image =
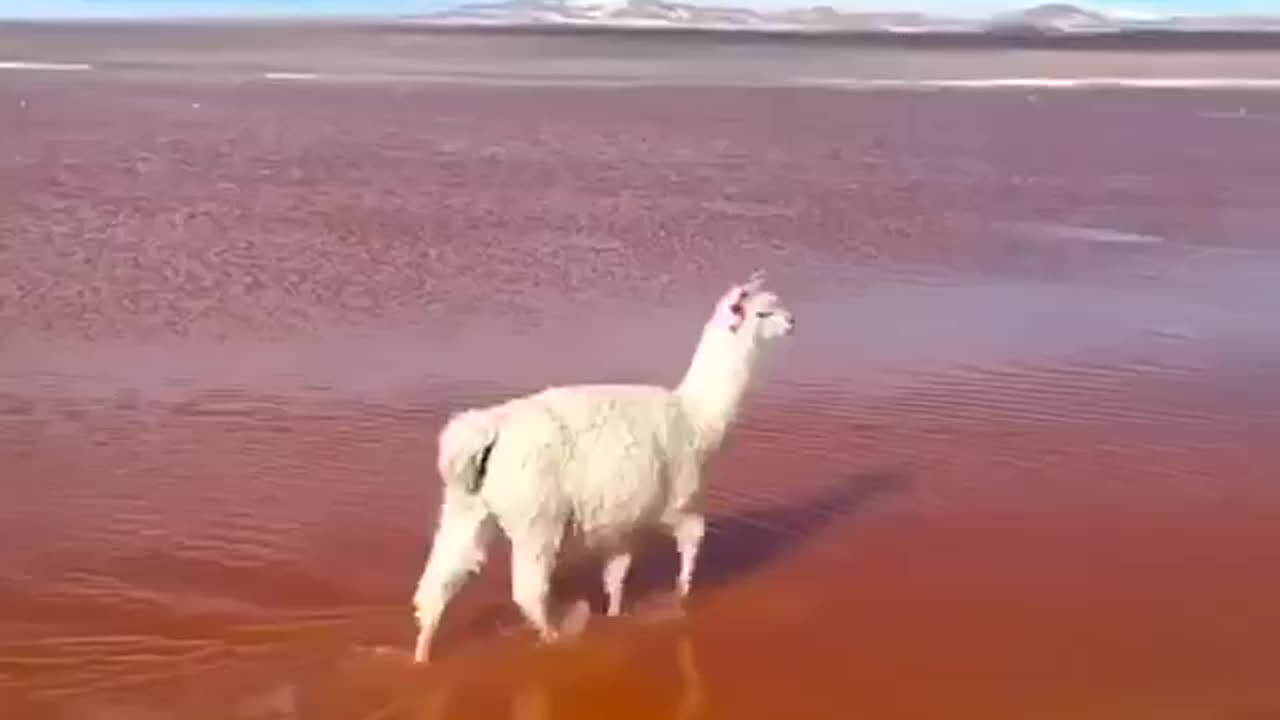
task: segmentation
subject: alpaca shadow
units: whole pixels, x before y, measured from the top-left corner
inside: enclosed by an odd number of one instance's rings
[[[779,506],[725,516],[709,516],[706,538],[700,550],[694,582],[694,597],[702,590],[723,586],[759,571],[835,522],[856,512],[878,497],[904,491],[910,486],[906,476],[896,471],[879,471],[853,475],[802,499]],[[670,594],[679,565],[671,537],[649,533],[641,541],[627,583],[628,606],[658,594]],[[598,564],[576,567],[568,580],[576,597],[588,599],[594,607],[602,608],[604,604]]]
[[[718,587],[759,571],[789,551],[813,537],[832,524],[858,511],[877,498],[906,490],[909,484],[905,476],[892,472],[857,474],[796,502],[735,515],[710,518],[706,539],[700,551],[694,585],[703,588]],[[664,583],[669,587],[673,575],[667,575]],[[670,571],[675,572],[674,561]]]

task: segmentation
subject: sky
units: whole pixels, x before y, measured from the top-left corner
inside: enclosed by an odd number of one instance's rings
[[[360,14],[369,15],[423,12],[464,4],[468,0],[0,0],[0,17],[56,17],[60,18],[93,17],[234,16],[308,15]],[[691,0],[696,3],[766,8],[827,4],[840,8],[867,10],[919,10],[948,15],[977,15],[1039,4],[1039,0]],[[1077,4],[1095,9],[1164,14],[1228,14],[1247,13],[1280,14],[1280,0],[1080,0]]]

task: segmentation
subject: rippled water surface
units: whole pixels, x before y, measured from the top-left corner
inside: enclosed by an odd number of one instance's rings
[[[13,718],[772,718],[776,717],[1261,718],[1280,711],[1280,371],[1277,95],[1229,92],[1060,91],[832,92],[801,90],[274,85],[8,74],[0,82],[0,706]],[[629,618],[593,621],[582,639],[557,649],[537,649],[507,598],[506,552],[500,552],[445,616],[437,665],[413,671],[399,659],[413,637],[409,602],[438,504],[434,435],[448,411],[563,381],[674,381],[718,293],[758,265],[798,317],[798,333],[772,351],[728,445],[709,470],[710,535],[688,616],[667,618],[660,602],[673,574],[673,550],[656,541],[636,567]],[[599,593],[589,558],[570,558],[558,586],[566,599]]]

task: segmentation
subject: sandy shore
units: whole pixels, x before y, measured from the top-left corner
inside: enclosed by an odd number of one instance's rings
[[[157,75],[19,72],[0,74],[0,461],[0,704],[15,718],[781,717],[1262,718],[1280,711],[1280,485],[1280,332],[1276,324],[1280,95],[1229,91],[854,93],[798,89],[562,88],[324,83],[200,83]],[[799,333],[772,358],[709,484],[713,530],[696,599],[683,623],[661,617],[673,556],[659,543],[639,564],[632,617],[593,624],[578,644],[538,652],[506,598],[505,552],[460,598],[440,635],[440,664],[416,673],[376,648],[406,649],[412,632],[408,603],[437,502],[432,436],[448,410],[565,380],[669,380],[682,372],[698,327],[725,284],[763,264],[799,319]],[[559,585],[566,599],[596,592],[592,568],[573,565]]]

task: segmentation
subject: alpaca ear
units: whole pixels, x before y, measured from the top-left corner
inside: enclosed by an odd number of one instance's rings
[[[734,289],[735,296],[728,307],[730,314],[729,326],[728,327],[731,332],[736,332],[745,320],[746,310],[744,304],[750,293],[746,286],[740,286]]]
[[[764,270],[758,269],[751,274],[746,282],[737,285],[730,289],[730,294],[732,298],[727,307],[730,314],[728,329],[735,333],[745,321],[745,304],[748,298],[762,288],[766,278]]]
[[[722,301],[722,307],[729,312],[728,329],[732,332],[736,332],[746,319],[746,311],[745,304],[748,299],[762,288],[766,278],[764,270],[758,269],[752,273],[746,282],[732,286]]]

